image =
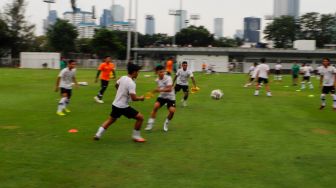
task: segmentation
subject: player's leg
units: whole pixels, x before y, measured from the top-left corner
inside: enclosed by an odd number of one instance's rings
[[[263,80],[262,78],[258,78],[256,86],[256,89],[254,95],[257,96],[259,95],[261,83]]]
[[[307,81],[310,89],[314,89],[314,87],[311,81],[310,82],[310,77],[307,77]]]
[[[70,99],[72,95],[72,90],[70,89],[68,89],[66,90],[67,94],[67,98],[65,102],[65,108],[63,110],[68,113],[72,112],[68,109],[68,105],[70,104]]]
[[[68,97],[68,95],[65,89],[64,88],[60,88],[61,92],[61,98],[58,104],[57,113],[57,115],[64,116],[65,114],[64,115],[63,111],[66,106],[66,102]]]
[[[185,107],[187,106],[187,102],[186,102],[188,98],[189,94],[189,87],[187,86],[183,86],[183,89],[182,87],[184,94],[183,101],[182,102],[182,106]]]
[[[164,123],[163,129],[166,133],[168,131],[168,127],[169,123],[172,119],[176,110],[175,105],[175,101],[170,101],[168,105],[169,106],[168,109],[169,112],[167,117]]]
[[[333,101],[333,110],[336,110],[336,101],[335,88],[336,87],[332,86],[330,88],[331,91],[330,91]]]
[[[109,82],[110,81],[102,80],[101,81],[101,88],[97,95],[94,99],[99,103],[103,103],[102,99],[103,99],[104,92],[105,92],[108,86]]]
[[[95,136],[94,135],[94,140],[99,140],[104,132],[122,115],[122,111],[120,110],[123,110],[114,106],[112,106],[112,110],[108,119],[105,121],[103,123],[99,128]]]
[[[149,119],[147,123],[147,125],[145,129],[146,130],[148,131],[152,129],[155,121],[156,116],[158,109],[160,109],[164,104],[161,98],[158,98],[154,105],[154,107],[152,111]]]
[[[145,139],[141,137],[141,127],[144,120],[144,116],[140,113],[136,113],[138,114],[133,118],[137,120],[136,121],[135,123],[133,132],[132,137],[135,142],[143,142],[147,141]]]
[[[305,89],[306,88],[305,84],[306,86],[306,77],[303,77],[301,84],[301,89]]]
[[[324,86],[323,86],[322,90],[321,99],[321,104],[320,109],[324,109],[326,105],[326,96],[329,92],[329,91],[328,87]]]

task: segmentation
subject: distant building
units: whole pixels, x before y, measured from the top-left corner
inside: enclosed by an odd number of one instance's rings
[[[112,16],[112,12],[109,10],[107,9],[105,9],[104,8],[103,13],[100,19],[100,26],[102,27],[106,27],[112,24],[113,21]]]
[[[112,22],[112,25],[107,26],[107,29],[114,31],[127,31],[129,30],[134,31],[134,24],[127,22]]]
[[[215,18],[214,21],[214,35],[216,38],[220,38],[223,37],[223,18]]]
[[[96,30],[100,28],[99,26],[93,23],[82,23],[77,26],[78,34],[79,34],[78,38],[92,38],[94,35]]]
[[[145,30],[145,34],[150,35],[154,35],[155,33],[155,20],[154,15],[146,15],[145,21],[146,23],[145,22],[146,27]]]
[[[235,32],[234,38],[244,39],[244,31],[242,30],[236,30],[236,34]]]
[[[182,29],[187,27],[188,26],[187,11],[185,10],[178,10],[178,15],[175,16],[175,33],[179,32]]]
[[[259,18],[251,17],[248,17],[244,18],[244,38],[245,42],[253,43],[257,43],[260,42],[260,35],[261,23],[261,19]]]
[[[123,6],[115,4],[113,4],[111,8],[112,16],[113,23],[114,22],[121,22],[125,21],[124,17],[125,11]]]
[[[280,17],[285,15],[290,16],[294,16],[292,17],[298,18],[299,17],[300,1],[301,0],[274,0],[274,17]]]
[[[46,33],[49,26],[54,25],[56,22],[58,17],[57,15],[57,11],[55,10],[50,10],[46,20],[43,20],[43,25],[44,33]]]

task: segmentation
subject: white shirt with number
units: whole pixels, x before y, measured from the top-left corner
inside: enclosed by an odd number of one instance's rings
[[[280,64],[276,64],[275,66],[275,70],[281,70],[282,69],[282,65]]]
[[[168,86],[172,86],[173,84],[172,78],[170,76],[164,75],[163,79],[162,80],[159,78],[156,79],[157,84],[160,89],[166,88]],[[173,88],[172,91],[168,92],[160,92],[160,93],[159,97],[164,99],[175,100],[175,92]]]
[[[322,77],[323,75],[323,86],[333,86],[335,81],[336,68],[332,66],[328,66],[327,68],[323,67],[321,68],[320,73]]]
[[[136,85],[133,79],[127,76],[123,76],[118,80],[117,81],[118,86],[119,84],[117,91],[116,96],[112,104],[117,107],[120,108],[125,108],[129,107],[129,103],[131,100],[130,94],[136,94]]]
[[[304,75],[304,77],[310,77],[311,75],[312,70],[313,72],[313,68],[310,66],[303,66],[305,67],[301,67],[300,70]]]
[[[63,69],[62,69],[59,74],[58,77],[60,77],[60,83],[59,87],[62,88],[68,89],[72,89],[72,83],[76,73],[76,69],[71,69],[71,71],[68,67]]]
[[[193,77],[193,72],[189,70],[185,70],[185,72],[183,69],[179,69],[176,74],[177,78],[177,82],[176,82],[178,85],[182,85],[186,86],[188,85],[188,81],[189,77]]]
[[[256,71],[258,75],[258,77],[266,79],[268,79],[268,73],[270,69],[269,65],[263,63],[261,64],[256,67]]]

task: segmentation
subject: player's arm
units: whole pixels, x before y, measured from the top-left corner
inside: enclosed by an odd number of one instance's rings
[[[320,87],[322,87],[322,86],[324,75],[321,74],[320,77]],[[335,76],[336,78],[336,75]]]
[[[101,70],[98,70],[96,75],[95,82],[97,82],[100,74],[101,72]]]
[[[76,88],[78,85],[78,83],[76,77],[74,75],[73,79],[73,83],[74,81]]]
[[[135,94],[131,93],[130,96],[133,102],[134,101],[144,101],[144,96],[138,96]]]
[[[174,77],[173,81],[173,85],[174,85],[176,80],[178,76],[178,75],[177,73]]]
[[[192,75],[191,79],[194,87],[196,87],[196,82],[193,76]]]
[[[113,77],[114,78],[118,77],[116,76],[116,72],[115,69],[112,69]]]
[[[157,88],[157,89],[153,91],[158,92],[171,92],[173,89],[173,85],[169,85],[165,87],[161,89],[162,88]]]
[[[55,92],[58,92],[59,88],[60,81],[61,77],[57,77],[56,83]]]

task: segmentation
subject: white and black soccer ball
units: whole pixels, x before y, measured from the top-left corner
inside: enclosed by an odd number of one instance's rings
[[[212,99],[218,100],[222,98],[223,98],[224,94],[223,93],[220,89],[217,89],[212,91],[210,96],[211,96]]]

